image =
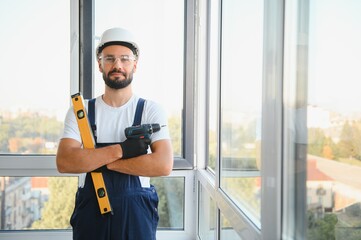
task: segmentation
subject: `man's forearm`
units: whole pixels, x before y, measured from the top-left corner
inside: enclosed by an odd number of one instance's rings
[[[172,170],[173,166],[173,153],[170,142],[169,140],[161,140],[152,144],[152,153],[143,155],[136,157],[128,159],[120,159],[113,162],[107,165],[107,168],[111,170],[116,171],[127,174],[139,176],[155,177],[160,176],[165,176],[169,175]]]
[[[58,171],[62,173],[81,173],[90,172],[96,169],[112,162],[118,159],[122,156],[122,151],[119,145],[114,145],[102,148],[96,149],[84,149],[70,142],[66,140],[62,140],[59,145],[56,160]]]

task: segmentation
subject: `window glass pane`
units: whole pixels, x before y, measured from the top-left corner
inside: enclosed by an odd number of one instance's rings
[[[307,213],[308,225],[307,239],[361,239],[361,106],[357,96],[360,96],[361,64],[361,2],[357,0],[346,1],[342,0],[320,0],[310,1],[309,18],[308,88],[307,123],[308,144],[307,153]]]
[[[103,1],[95,1],[95,33],[98,39],[104,30],[114,27],[123,27],[132,31],[138,39],[138,43],[140,50],[140,56],[137,71],[134,75],[133,86],[134,93],[141,97],[157,101],[164,106],[168,113],[168,119],[173,148],[175,156],[181,156],[182,150],[182,124],[181,124],[183,105],[184,55],[184,23],[185,9],[183,0],[151,0],[147,1],[139,0],[105,0]],[[98,64],[95,63],[94,73],[95,79],[95,96],[101,95],[104,91],[104,83],[101,75],[98,70]]]
[[[70,228],[69,220],[73,211],[74,203],[74,197],[78,183],[78,177],[9,177],[1,176],[0,181],[0,230],[24,230],[47,229],[66,229]]]
[[[69,78],[70,66],[70,1],[57,0],[53,1],[39,0],[31,1],[17,0],[0,1],[0,77],[1,81],[0,94],[0,153],[42,154],[55,153],[57,144],[62,130],[62,124],[65,114],[70,102],[69,88],[70,82]]]
[[[260,136],[259,128],[260,122],[262,91],[262,65],[263,33],[263,1],[226,0],[222,2],[222,32],[221,77],[221,187],[242,210],[248,212],[250,217],[260,220],[260,189],[259,166],[256,161],[257,151],[256,144],[257,136]]]
[[[159,199],[158,211],[159,217],[158,229],[167,230],[180,230],[184,229],[184,213],[185,181],[184,177],[160,177],[156,178],[151,178],[151,183],[156,187]]]
[[[199,227],[198,225],[199,231],[198,230],[200,239],[204,240],[209,239],[216,239],[216,232],[217,228],[216,224],[217,210],[215,203],[203,187],[202,185],[199,185],[199,200],[198,204],[199,214]]]

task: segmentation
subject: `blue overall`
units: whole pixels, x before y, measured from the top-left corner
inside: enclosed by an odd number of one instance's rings
[[[113,171],[103,168],[102,172],[108,195],[112,209],[112,213],[101,215],[92,180],[91,175],[87,172],[85,183],[83,188],[78,188],[76,195],[75,208],[70,220],[71,225],[73,228],[73,240],[155,240],[157,227],[159,218],[157,210],[158,206],[158,195],[153,185],[148,188],[142,187],[138,176],[134,176]],[[89,103],[88,113],[90,122],[94,131],[95,121],[95,99],[91,99]],[[139,99],[133,125],[139,125],[143,111],[144,99]]]

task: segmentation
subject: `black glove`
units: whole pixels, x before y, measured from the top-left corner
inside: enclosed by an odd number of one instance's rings
[[[120,145],[122,149],[123,154],[122,159],[126,159],[139,156],[142,155],[147,154],[147,150],[150,144],[150,139],[144,138],[142,139],[126,139],[125,141],[120,143]]]

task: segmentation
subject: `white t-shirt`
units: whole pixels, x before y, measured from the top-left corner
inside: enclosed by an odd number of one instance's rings
[[[97,96],[95,104],[95,116],[97,140],[98,143],[104,143],[121,142],[126,140],[124,129],[127,127],[132,126],[136,108],[139,97],[133,95],[127,103],[120,107],[112,107],[108,105],[103,101],[102,96]],[[151,143],[163,139],[170,139],[166,112],[160,105],[150,100],[146,100],[143,111],[141,122],[142,124],[149,123],[158,123],[162,126],[161,130],[155,133],[151,137]],[[80,133],[74,112],[73,107],[70,107],[67,113],[64,123],[64,130],[62,138],[72,138],[82,143]],[[142,187],[150,187],[149,177],[139,177]],[[85,173],[79,177],[79,186],[84,187]],[[85,100],[84,105],[87,112],[88,107],[88,100]]]

